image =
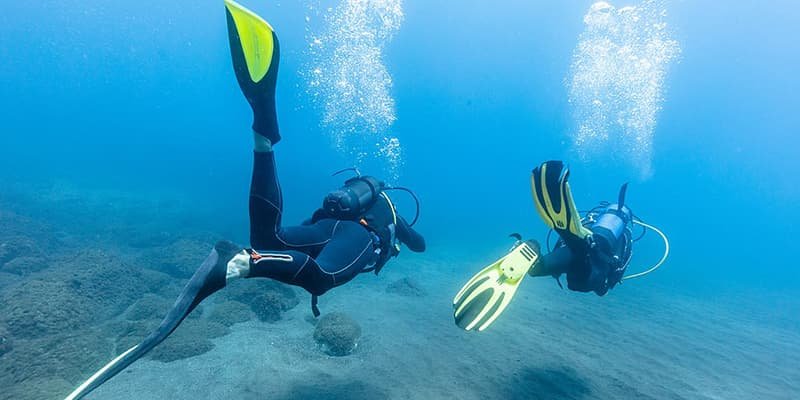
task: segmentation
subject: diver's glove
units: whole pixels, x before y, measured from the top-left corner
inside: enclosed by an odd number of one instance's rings
[[[255,114],[252,127],[255,132],[270,140],[271,144],[276,144],[281,138],[279,133],[275,101],[275,93],[279,62],[279,44],[277,36],[271,26],[257,15],[231,0],[226,0],[226,6],[228,33],[234,71],[241,89]]]

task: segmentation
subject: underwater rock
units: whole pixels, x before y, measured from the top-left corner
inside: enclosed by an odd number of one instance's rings
[[[129,307],[125,314],[126,318],[133,321],[137,321],[154,318],[160,318],[166,315],[170,308],[172,302],[160,296],[148,293],[135,303]]]
[[[214,345],[210,340],[206,339],[180,340],[170,337],[154,349],[150,354],[149,358],[161,362],[167,363],[200,355],[205,353],[213,349]]]
[[[23,278],[18,275],[8,273],[0,271],[0,291],[2,291],[4,287],[9,286],[20,281]]]
[[[8,261],[0,267],[0,271],[6,272],[18,275],[28,275],[32,273],[40,271],[48,267],[48,265],[44,258],[23,256],[14,258]]]
[[[286,310],[285,303],[279,292],[269,291],[255,296],[250,300],[250,308],[255,313],[259,320],[266,322],[275,322],[281,320],[281,313]]]
[[[91,302],[86,298],[76,295],[68,283],[37,280],[30,280],[10,289],[2,297],[1,303],[6,305],[1,318],[6,324],[10,332],[16,337],[33,338],[65,332],[83,327],[94,318]]]
[[[427,295],[427,292],[421,287],[417,281],[409,277],[405,277],[389,284],[386,289],[386,292],[408,297],[421,297]]]
[[[250,320],[253,314],[248,306],[240,302],[231,300],[216,305],[208,317],[210,321],[216,322],[229,327],[237,323],[245,322]]]
[[[235,281],[222,292],[223,298],[225,298],[243,303],[248,305],[261,321],[274,322],[280,320],[282,313],[293,308],[299,304],[299,300],[295,291],[289,286],[273,280],[267,279],[261,279],[253,280],[250,279],[246,280]]]
[[[0,357],[9,352],[13,349],[13,344],[12,339],[10,334],[6,328],[0,325]]]
[[[163,285],[167,283],[166,276],[152,272],[124,262],[115,256],[98,249],[90,249],[75,254],[71,259],[63,261],[61,267],[50,279],[60,279],[70,284],[75,294],[89,299],[98,312],[109,312],[113,315],[119,314],[132,303],[141,298],[143,293],[155,292]]]
[[[136,321],[124,320],[115,321],[104,326],[103,330],[105,337],[116,337],[115,344],[114,354],[117,355],[138,344],[158,326],[161,320],[155,319],[149,319]]]
[[[73,383],[86,378],[87,374],[99,369],[108,359],[111,354],[112,346],[109,340],[102,338],[99,331],[91,329],[86,329],[77,334],[71,333],[51,336],[44,338],[25,340],[15,336],[14,345],[14,350],[4,355],[0,364],[0,387],[5,388],[34,379],[51,378],[62,378]],[[43,398],[52,397],[52,394]]]
[[[169,337],[164,342],[160,344],[149,354],[149,358],[163,362],[169,362],[192,357],[203,354],[214,348],[214,344],[209,339],[220,337],[230,333],[229,328],[221,324],[201,319],[186,321]]]
[[[139,260],[142,265],[146,268],[154,269],[174,277],[188,278],[192,275],[205,259],[213,247],[213,243],[200,240],[182,238],[172,243],[147,251]]]
[[[113,317],[120,313],[130,304],[162,282],[156,279],[152,279],[154,274],[146,274],[139,268],[135,268],[100,250],[93,249],[75,253],[67,257],[55,259],[52,263],[59,266],[41,272],[36,278],[11,287],[0,294],[0,304],[4,304],[4,311],[0,316],[0,320],[5,321],[10,331],[15,337],[34,338],[79,329],[93,322]]]
[[[154,348],[146,357],[163,362],[169,362],[202,354],[214,348],[213,343],[208,340],[230,334],[230,328],[216,322],[198,318],[199,319],[186,320],[163,342]],[[150,319],[138,321],[118,321],[107,325],[104,330],[108,336],[117,336],[114,353],[119,354],[138,344],[159,326],[161,319]]]
[[[62,378],[44,377],[33,378],[17,384],[9,386],[4,386],[2,391],[0,391],[0,400],[37,400],[53,398],[54,394],[63,394],[70,393],[74,388],[73,384]]]
[[[27,237],[18,235],[14,235],[9,237],[4,237],[0,239],[0,266],[17,257],[26,256],[37,256],[39,252],[37,247],[35,241]]]
[[[356,348],[358,339],[361,335],[361,329],[357,322],[343,313],[335,312],[323,316],[318,322],[313,335],[315,341],[322,346],[324,352],[332,356],[345,356],[349,354]]]

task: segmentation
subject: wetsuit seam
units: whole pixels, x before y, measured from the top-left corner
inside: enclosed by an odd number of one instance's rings
[[[283,244],[288,247],[293,248],[297,248],[311,246],[315,246],[322,245],[326,244],[332,240],[333,239],[329,238],[321,242],[316,243],[294,244],[288,242],[283,239],[280,235],[276,235],[276,238]]]
[[[297,277],[299,276],[300,272],[302,272],[311,257],[307,255],[306,254],[306,259],[304,262],[295,274],[292,279],[292,281],[296,281]]]
[[[372,243],[371,240],[370,240],[361,252],[357,257],[353,259],[353,261],[341,269],[337,271],[333,272],[328,272],[321,269],[324,273],[334,276],[334,280],[335,280],[335,275],[342,272],[346,270],[358,261],[365,253],[369,248]]]
[[[321,242],[314,243],[296,244],[290,243],[282,238],[280,234],[276,234],[276,238],[283,244],[288,247],[293,247],[297,248],[302,247],[323,245],[329,243],[332,239],[332,238],[335,233],[338,226],[341,221],[337,220],[333,227],[332,231],[329,235],[329,238]]]
[[[274,208],[279,215],[282,215],[282,212],[280,208],[271,201],[268,199],[258,194],[251,193],[250,196],[257,199],[261,200],[267,203]],[[278,224],[276,218],[275,228],[277,228]]]

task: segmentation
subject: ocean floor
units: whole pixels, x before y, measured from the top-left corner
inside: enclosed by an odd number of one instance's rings
[[[487,332],[465,333],[453,324],[451,298],[470,275],[500,254],[468,258],[435,246],[423,255],[405,254],[378,277],[368,273],[320,298],[321,312],[344,312],[358,322],[363,333],[353,354],[342,357],[327,356],[314,340],[309,296],[300,290],[274,319],[249,317],[223,327],[209,317],[221,302],[213,297],[200,316],[189,320],[174,333],[218,330],[197,340],[209,344],[193,356],[143,358],[86,398],[99,400],[200,399],[736,399],[796,399],[800,389],[800,322],[796,320],[800,306],[795,293],[767,293],[729,289],[710,296],[654,279],[622,285],[603,298],[560,290],[552,279],[527,279],[506,313]],[[160,250],[201,248],[216,235],[187,229],[164,234],[165,226],[150,223],[134,232],[79,226],[52,228],[53,217],[37,218],[38,207],[19,206],[19,198],[4,198],[0,204],[0,218],[5,230],[0,242],[14,236],[18,247],[26,241],[54,243],[48,265],[21,273],[7,268],[12,256],[0,261],[0,296],[29,288],[77,290],[62,269],[77,268],[76,256],[98,251],[115,260],[102,271],[113,291],[103,293],[102,280],[76,292],[75,307],[101,303],[91,312],[69,314],[82,323],[70,323],[60,314],[30,327],[31,337],[13,337],[14,348],[0,356],[0,399],[60,399],[114,355],[121,342],[112,331],[133,328],[131,304],[148,292],[154,300],[146,319],[161,318],[159,300],[176,294],[196,255],[163,267],[164,271],[143,267]],[[386,291],[404,277],[416,282],[421,290]],[[120,283],[115,271],[124,273],[149,284],[142,287]],[[61,354],[60,343],[82,343],[84,352]],[[75,210],[94,204],[110,204],[104,200],[76,200]],[[142,220],[134,206],[125,206],[125,213],[131,221]],[[97,299],[97,292],[107,296],[128,296],[118,302]],[[12,309],[10,296],[2,297],[2,310]],[[136,246],[118,244],[136,238]],[[14,317],[0,314],[0,322]]]

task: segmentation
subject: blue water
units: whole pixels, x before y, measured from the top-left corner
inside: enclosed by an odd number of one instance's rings
[[[600,156],[588,163],[575,161],[568,132],[575,130],[565,87],[572,55],[589,2],[463,2],[459,4],[408,1],[403,4],[405,21],[386,49],[385,62],[393,78],[397,120],[390,131],[403,141],[404,159],[399,181],[416,189],[425,203],[420,227],[432,241],[454,246],[461,242],[498,241],[511,230],[539,236],[544,231],[531,207],[527,177],[530,169],[544,159],[561,158],[571,162],[576,201],[585,206],[614,197],[620,183],[632,179],[630,203],[641,216],[662,226],[673,240],[674,252],[663,278],[763,286],[796,286],[799,275],[789,262],[794,240],[794,210],[800,195],[795,179],[800,163],[794,155],[800,118],[797,114],[800,54],[795,36],[800,12],[787,1],[755,6],[746,2],[670,2],[667,22],[683,53],[669,68],[654,134],[652,178],[644,180]],[[240,223],[245,221],[242,196],[248,180],[249,111],[233,81],[220,3],[200,2],[189,8],[179,3],[144,1],[127,3],[67,2],[16,2],[0,17],[3,84],[0,159],[3,175],[13,180],[65,180],[130,190],[170,190],[196,198],[198,207],[221,207]],[[250,6],[268,18],[281,34],[283,53],[279,86],[280,122],[286,140],[278,150],[289,215],[301,219],[337,181],[328,173],[354,163],[333,148],[317,112],[304,97],[306,83],[298,74],[306,60],[305,17],[309,12],[302,2],[256,2]]]
[[[795,262],[799,187],[800,79],[800,9],[791,1],[754,2],[670,1],[664,3],[668,35],[681,50],[666,66],[647,169],[630,159],[629,142],[619,141],[584,160],[573,142],[577,124],[569,92],[572,63],[591,1],[403,1],[403,21],[381,47],[383,62],[393,82],[388,89],[396,119],[382,127],[376,137],[397,137],[402,145],[402,163],[394,168],[389,157],[373,156],[361,161],[334,143],[335,129],[324,123],[323,105],[309,98],[309,34],[326,30],[322,17],[335,2],[285,2],[250,1],[245,4],[269,20],[281,37],[282,54],[278,93],[280,126],[284,139],[276,148],[288,222],[301,220],[317,207],[324,193],[342,183],[330,173],[358,163],[365,173],[394,175],[392,181],[415,189],[423,202],[419,227],[433,252],[469,254],[484,260],[509,244],[508,234],[516,231],[543,241],[547,231],[533,208],[528,180],[531,168],[548,159],[563,159],[571,165],[571,183],[578,207],[588,208],[602,200],[614,200],[620,185],[629,180],[628,202],[639,216],[665,230],[673,249],[667,264],[649,279],[709,298],[722,289],[797,290],[800,278]],[[7,3],[0,18],[0,182],[9,185],[65,182],[87,190],[112,189],[146,196],[185,199],[187,213],[197,212],[199,225],[244,244],[247,237],[246,197],[251,163],[250,110],[240,93],[231,69],[222,2],[116,2],[67,0]],[[660,257],[661,245],[652,234],[637,251],[636,266],[645,266]],[[355,137],[351,142],[371,147],[373,138]],[[400,199],[401,210],[410,215],[413,203]]]

